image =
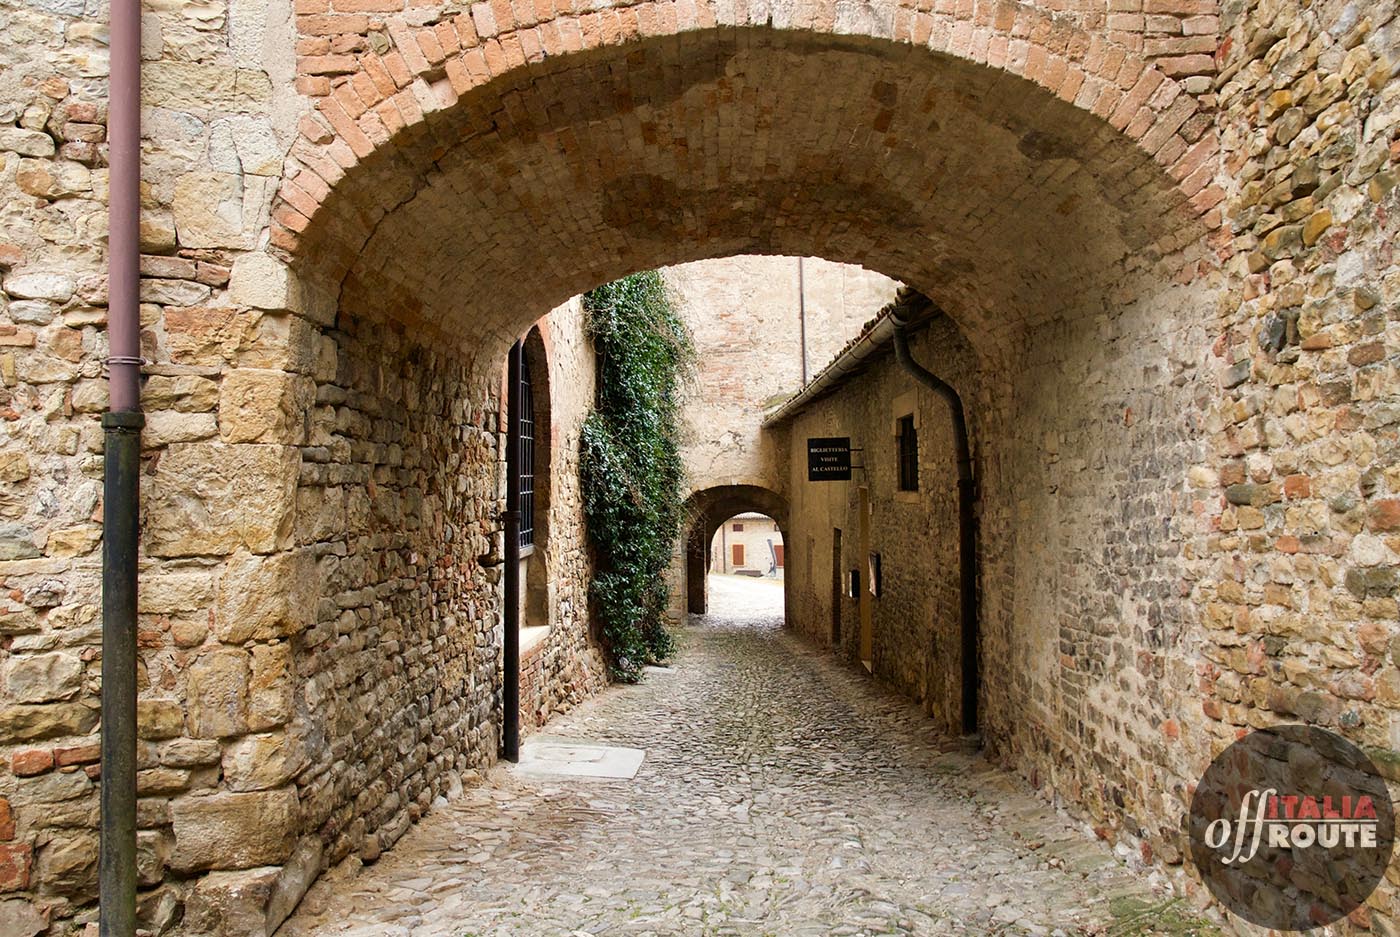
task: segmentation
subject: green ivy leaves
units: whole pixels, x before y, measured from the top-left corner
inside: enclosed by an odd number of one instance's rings
[[[693,350],[688,331],[676,313],[661,275],[653,271],[635,274],[592,291],[584,297],[590,335],[597,355],[597,399],[582,432],[580,468],[586,523],[597,561],[590,594],[610,653],[615,678],[636,683],[645,664],[664,660],[675,648],[663,621],[669,594],[664,577],[682,521],[684,471],[679,452],[679,391],[693,364]]]

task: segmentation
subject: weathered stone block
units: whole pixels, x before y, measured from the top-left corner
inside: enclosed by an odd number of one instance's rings
[[[142,209],[139,231],[140,250],[147,253],[162,254],[174,251],[177,245],[176,232],[172,214],[168,210]]]
[[[23,452],[10,451],[10,452],[0,453],[0,482],[11,483],[22,481],[28,478],[30,474],[29,456]]]
[[[183,734],[185,722],[184,710],[178,701],[169,699],[142,699],[137,701],[137,712],[138,734],[140,738],[150,740],[172,738]]]
[[[55,304],[45,300],[28,300],[12,302],[9,307],[10,320],[18,324],[41,326],[50,324],[56,317],[57,313]]]
[[[52,137],[40,131],[14,127],[0,127],[0,149],[14,152],[22,156],[37,157],[52,157],[56,152],[56,144]]]
[[[0,893],[20,891],[28,887],[33,863],[33,855],[32,846],[27,843],[13,843],[11,844],[0,844]]]
[[[231,443],[249,442],[299,444],[305,440],[308,410],[314,400],[315,387],[310,378],[282,371],[250,368],[240,368],[227,374],[222,381],[219,410],[219,430],[223,441]]]
[[[295,277],[287,266],[266,253],[256,252],[240,255],[234,262],[229,287],[229,296],[233,303],[260,309],[297,311],[301,300],[299,286]]]
[[[0,744],[5,744],[64,736],[85,735],[97,725],[99,715],[96,709],[76,702],[10,706],[0,711]]]
[[[256,791],[277,788],[293,779],[306,764],[306,758],[300,740],[281,732],[245,736],[230,743],[225,747],[222,760],[224,777],[229,789],[236,791]]]
[[[212,410],[217,406],[219,390],[217,382],[206,378],[189,375],[171,376],[154,375],[146,379],[142,392],[143,406],[150,410],[168,409],[184,412],[203,412]]]
[[[182,873],[214,868],[230,870],[280,863],[291,853],[298,817],[298,802],[294,789],[284,789],[255,793],[229,792],[179,798],[172,803],[172,818],[175,846],[171,859],[171,867]]]
[[[291,718],[293,707],[293,675],[291,667],[291,646],[287,641],[273,644],[258,644],[253,647],[248,709],[249,726],[252,731],[262,731],[287,723]]]
[[[247,204],[252,194],[245,190],[246,178],[238,174],[200,171],[185,174],[176,181],[172,206],[179,243],[184,247],[220,247],[242,249],[252,249],[256,236],[254,228],[257,218],[255,206]]]
[[[234,309],[218,307],[170,307],[165,309],[163,317],[168,347],[173,361],[180,364],[197,365],[221,365],[233,356],[246,326],[246,321]]]
[[[192,307],[207,300],[211,293],[210,287],[199,283],[176,279],[164,279],[142,278],[140,285],[140,302],[182,307]]]
[[[159,884],[162,880],[168,863],[171,849],[170,836],[163,831],[153,830],[140,830],[137,834],[137,862],[138,880],[140,884],[147,887]]]
[[[101,540],[102,531],[99,525],[80,525],[51,531],[45,543],[45,553],[52,557],[73,557],[86,555],[96,549]]]
[[[299,454],[293,447],[204,443],[176,443],[168,447],[159,462],[146,494],[145,542],[147,551],[154,556],[226,555],[242,547],[256,553],[272,552],[290,541]]]
[[[65,832],[54,834],[52,839],[39,850],[37,862],[37,876],[47,891],[75,898],[95,898],[97,892],[98,835],[94,832]]]
[[[222,752],[221,745],[215,740],[175,738],[161,746],[159,756],[161,764],[171,767],[185,768],[200,767],[219,763]]]
[[[34,541],[33,531],[25,525],[14,523],[0,523],[0,561],[26,559],[38,557],[40,552]]]
[[[143,445],[153,447],[165,446],[171,443],[196,441],[213,437],[217,432],[217,425],[215,415],[211,413],[186,413],[175,411],[157,411],[148,414],[142,438]]]
[[[72,297],[76,289],[76,279],[71,275],[55,273],[32,273],[28,274],[12,274],[4,279],[4,290],[11,296],[19,299],[46,300],[57,302],[65,302]]]
[[[247,871],[222,871],[209,874],[200,879],[186,901],[184,926],[187,932],[198,937],[265,937],[269,932],[267,925],[267,911],[279,873],[278,868],[254,868]]]
[[[186,569],[159,569],[144,573],[138,597],[138,611],[149,614],[165,614],[205,609],[212,605],[216,594],[214,569],[198,567]]]
[[[240,368],[259,368],[313,375],[318,371],[318,357],[325,339],[310,322],[298,315],[268,311],[257,316],[236,357],[236,362]]]
[[[42,804],[47,806],[84,798],[93,793],[95,786],[84,771],[78,770],[52,772],[23,782],[16,791],[12,799],[15,804]]]
[[[13,657],[4,667],[6,690],[15,701],[26,703],[39,703],[73,698],[81,690],[83,670],[82,660],[74,654],[54,653]]]
[[[240,644],[252,639],[263,640],[296,634],[314,622],[318,597],[321,585],[314,556],[310,550],[299,550],[262,556],[241,552],[230,559],[220,578],[214,628],[220,640],[229,644]]]
[[[201,655],[190,664],[187,673],[188,729],[194,738],[218,738],[247,733],[248,655],[244,650],[233,648],[216,648]]]
[[[36,906],[23,899],[0,901],[0,934],[4,934],[8,937],[35,937],[47,929],[49,923],[46,915],[42,914]]]
[[[271,96],[271,85],[267,74],[260,70],[234,68],[225,64],[205,64],[166,60],[148,63],[142,70],[142,100],[159,100],[168,108],[199,111],[214,109],[246,113]]]

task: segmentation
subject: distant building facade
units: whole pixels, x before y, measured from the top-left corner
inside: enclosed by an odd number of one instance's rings
[[[783,579],[785,564],[783,536],[776,521],[760,513],[746,512],[735,516],[720,525],[711,542],[710,571],[716,573],[760,576]]]

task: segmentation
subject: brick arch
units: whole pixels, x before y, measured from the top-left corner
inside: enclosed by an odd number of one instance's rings
[[[723,4],[660,1],[517,20],[505,3],[417,30],[391,26],[392,51],[359,55],[355,71],[305,117],[273,215],[272,247],[339,292],[343,303],[453,338],[491,334],[504,341],[528,320],[564,298],[636,269],[741,252],[807,254],[858,263],[906,280],[973,321],[1009,309],[1062,306],[1090,280],[1171,257],[1179,272],[1205,257],[1202,234],[1219,224],[1213,178],[1217,145],[1194,98],[1144,58],[1026,4],[979,4],[969,17],[892,5],[863,20],[838,17],[831,3],[799,3],[762,26]],[[943,110],[963,111],[982,124],[974,144],[938,133]],[[998,176],[972,179],[980,202],[943,207],[989,154],[999,156]],[[1007,250],[1008,232],[1029,225],[1038,259],[1022,245]],[[806,95],[788,75],[817,60],[830,65],[806,78]],[[772,160],[767,165],[726,166],[761,148]],[[919,165],[932,147],[945,147],[932,168]],[[1024,205],[1019,220],[992,204]],[[852,76],[823,89],[824,74]],[[797,139],[782,153],[777,130]],[[600,131],[613,137],[612,152],[599,145]],[[1011,275],[1023,282],[997,289]]]

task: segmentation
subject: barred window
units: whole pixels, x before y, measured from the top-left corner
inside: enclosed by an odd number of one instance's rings
[[[902,491],[918,491],[918,451],[917,432],[913,415],[908,415],[898,419],[898,488]]]
[[[520,516],[519,539],[521,548],[534,545],[535,412],[531,375],[527,356],[521,353],[519,372],[519,414],[518,419],[519,441],[519,508]]]

